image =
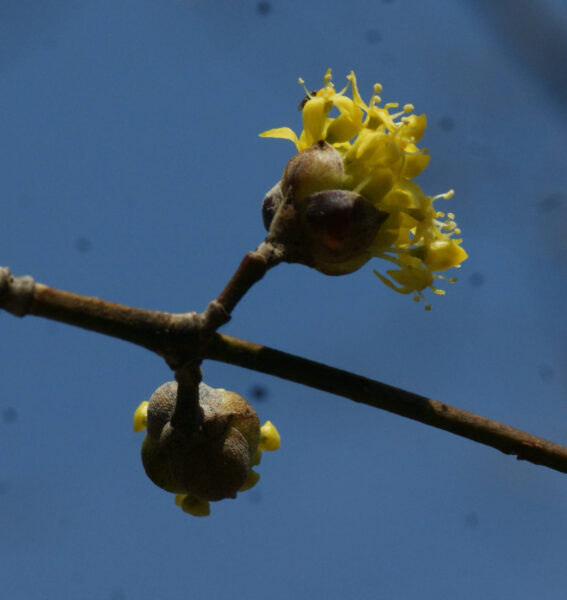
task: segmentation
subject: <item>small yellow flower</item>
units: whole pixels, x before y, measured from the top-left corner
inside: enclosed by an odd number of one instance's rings
[[[359,255],[342,263],[314,265],[317,269],[327,274],[345,274],[358,269],[372,257],[379,257],[396,265],[397,269],[387,270],[385,276],[375,272],[381,280],[394,290],[406,294],[412,294],[416,300],[423,299],[422,291],[428,287],[437,293],[445,293],[434,286],[435,280],[444,279],[452,283],[454,278],[446,278],[438,273],[458,266],[468,257],[461,245],[460,232],[451,212],[447,216],[434,208],[434,202],[440,198],[448,199],[453,195],[453,191],[431,197],[424,194],[419,185],[411,180],[425,169],[430,159],[428,152],[416,146],[426,129],[426,116],[413,114],[414,106],[406,103],[399,111],[397,103],[387,103],[381,106],[381,85],[375,84],[369,103],[365,103],[359,93],[354,72],[347,76],[348,84],[339,93],[335,90],[329,68],[324,77],[324,86],[316,92],[308,93],[302,108],[303,129],[299,137],[287,126],[263,132],[261,136],[287,139],[293,142],[299,153],[321,141],[331,145],[341,156],[344,172],[339,189],[352,191],[364,197],[378,210],[388,215],[371,242]],[[352,97],[346,96],[350,87]]]

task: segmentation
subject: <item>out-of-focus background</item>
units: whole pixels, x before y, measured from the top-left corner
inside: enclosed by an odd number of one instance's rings
[[[300,130],[301,75],[309,89],[320,87],[325,70],[332,66],[337,88],[354,68],[364,97],[381,81],[384,101],[410,102],[429,119],[423,142],[433,158],[418,182],[430,196],[455,187],[456,197],[439,207],[456,213],[469,257],[445,297],[429,295],[431,311],[387,289],[372,273],[372,262],[353,275],[332,279],[300,266],[280,265],[247,295],[223,331],[399,386],[567,444],[566,336],[567,212],[567,5],[561,0],[396,0],[227,2],[124,0],[108,2],[40,2],[3,0],[0,5],[0,263],[52,286],[136,306],[171,311],[201,310],[223,287],[244,254],[264,239],[259,204],[295,150],[290,142],[257,138],[261,131],[284,124]],[[131,432],[132,411],[172,374],[159,358],[126,343],[44,320],[0,314],[0,576],[3,598],[10,600],[141,600],[157,598],[394,599],[563,598],[567,587],[567,477],[429,427],[300,386],[222,364],[204,363],[205,382],[240,392],[253,402],[262,420],[271,419],[282,433],[282,450],[263,457],[260,484],[236,500],[214,503],[209,519],[191,518],[145,477],[139,458],[141,436]]]

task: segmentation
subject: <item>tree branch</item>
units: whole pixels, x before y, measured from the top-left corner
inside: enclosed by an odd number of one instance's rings
[[[0,307],[13,314],[20,317],[30,314],[61,322],[124,340],[151,350],[167,359],[183,355],[187,350],[194,353],[186,358],[193,359],[201,328],[201,317],[196,313],[175,314],[134,308],[92,297],[88,297],[52,288],[36,282],[29,276],[17,277],[12,276],[8,268],[0,268]]]
[[[254,284],[260,280],[270,268],[280,263],[283,259],[283,253],[270,242],[264,242],[254,251],[246,254],[234,275],[216,300],[224,309],[229,316],[236,305]]]
[[[227,314],[241,297],[238,291],[224,307],[220,301],[213,301],[202,316],[196,313],[173,314],[139,309],[53,289],[35,282],[29,277],[13,277],[7,268],[0,268],[0,307],[18,316],[30,314],[63,322],[125,340],[144,347],[164,357],[173,368],[178,369],[187,362],[213,359],[273,375],[338,395],[415,420],[489,446],[527,461],[567,473],[567,448],[511,427],[404,390],[316,362],[236,338],[211,332],[203,323],[226,321]],[[250,287],[254,279],[246,277],[242,289]]]
[[[251,369],[299,383],[427,424],[497,449],[506,454],[516,455],[519,460],[524,460],[562,472],[567,474],[567,448],[509,426],[402,389],[398,388],[323,364],[230,336],[217,333],[205,351],[204,357]]]

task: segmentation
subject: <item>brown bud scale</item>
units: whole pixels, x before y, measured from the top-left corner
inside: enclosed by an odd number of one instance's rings
[[[149,401],[147,434],[142,445],[142,461],[147,475],[156,485],[174,493],[185,493],[212,501],[234,496],[247,479],[252,459],[256,452],[260,433],[260,423],[254,410],[240,395],[224,390],[218,390],[201,383],[199,387],[199,401],[204,416],[202,429],[188,435],[184,432],[171,426],[170,419],[175,405],[177,382],[168,382],[156,390]]]

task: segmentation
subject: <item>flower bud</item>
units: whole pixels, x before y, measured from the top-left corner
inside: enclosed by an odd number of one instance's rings
[[[177,396],[177,382],[169,382],[157,389],[150,399],[147,409],[147,434],[142,445],[142,461],[147,475],[156,485],[170,492],[212,501],[235,496],[248,479],[252,459],[256,454],[260,437],[260,427],[258,418],[253,408],[239,395],[222,389],[214,389],[202,383],[199,386],[199,403],[203,413],[203,426],[198,431],[188,434],[172,426],[171,419]]]
[[[357,193],[345,190],[328,190],[310,194],[303,201],[303,226],[310,254],[317,268],[322,267],[323,272],[328,272],[323,268],[324,263],[338,264],[353,259],[365,251],[375,236],[380,226],[388,216],[374,207],[367,199]]]
[[[330,144],[321,141],[298,153],[291,158],[284,171],[281,183],[281,190],[283,197],[287,197],[290,192],[295,202],[299,203],[309,195],[320,191],[340,188],[344,173],[343,163],[340,155]]]

